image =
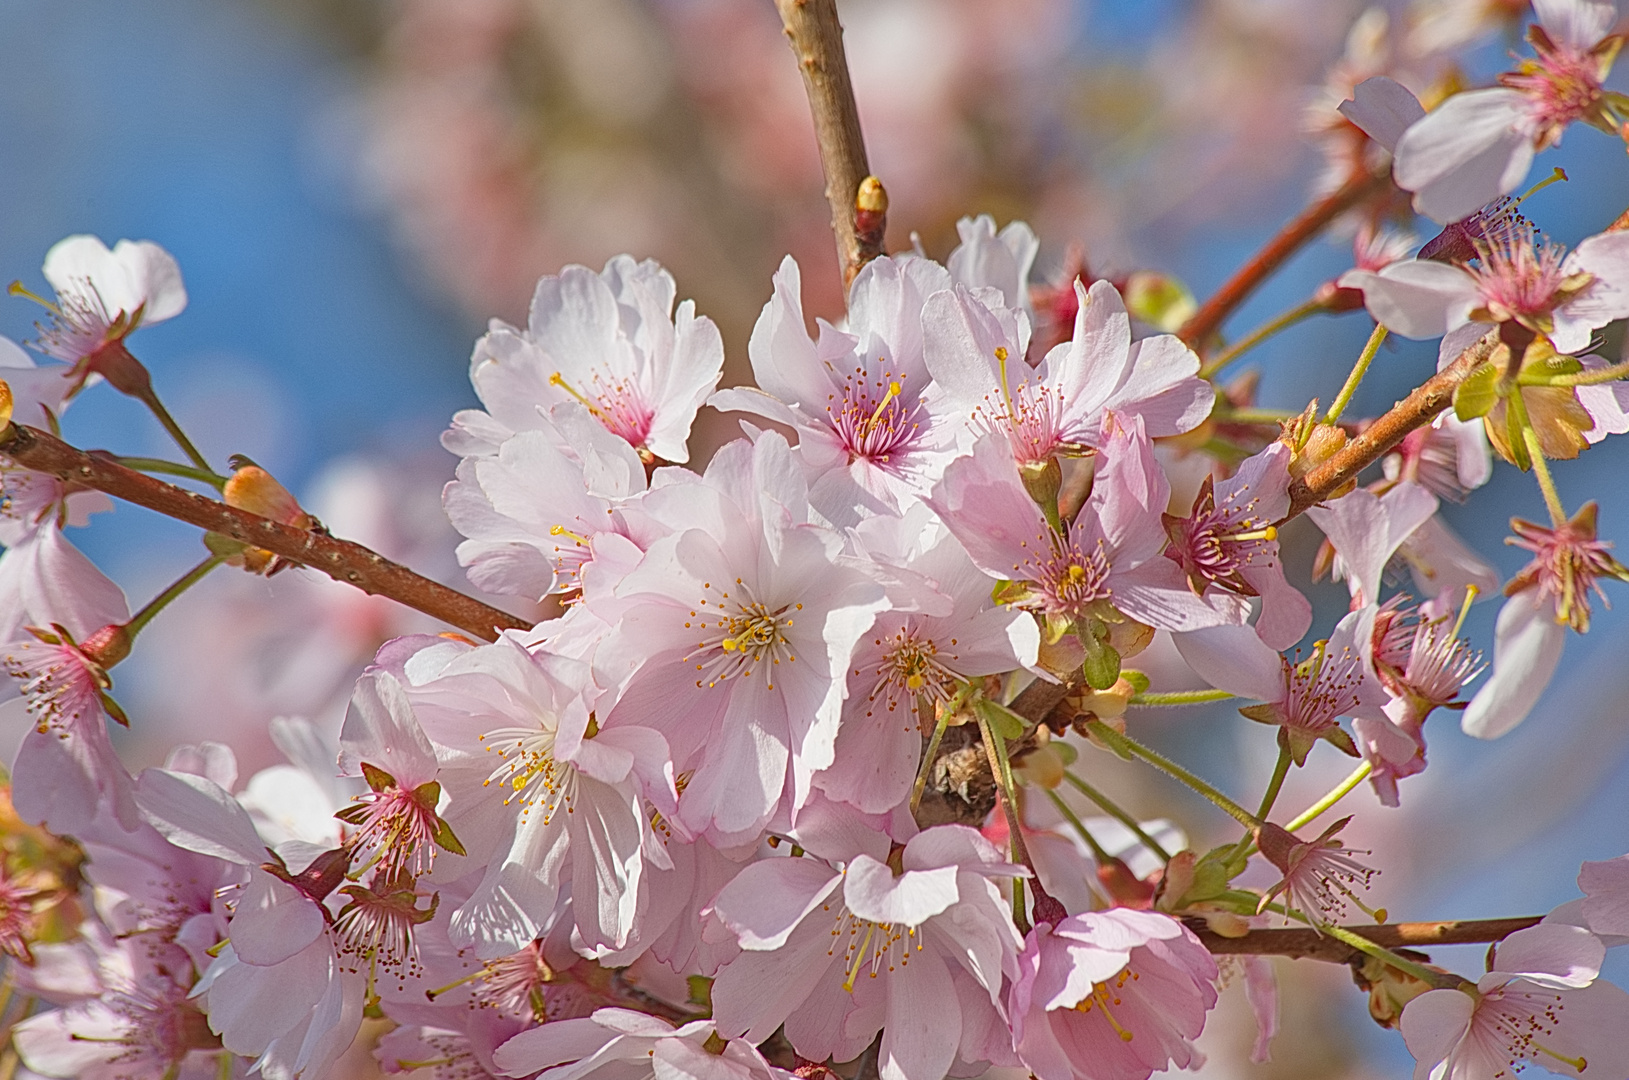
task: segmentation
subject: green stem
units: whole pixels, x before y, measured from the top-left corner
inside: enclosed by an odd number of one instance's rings
[[[923,755],[913,787],[910,803],[910,810],[914,814],[920,805],[927,780],[953,711],[947,707],[940,710],[940,715]]]
[[[1341,416],[1365,375],[1379,348],[1389,333],[1384,326],[1377,324],[1342,388],[1325,416],[1325,423],[1332,424]]]
[[[1518,374],[1517,383],[1522,386],[1537,386],[1570,387],[1597,385],[1629,377],[1629,361],[1624,361],[1604,368],[1584,370],[1567,375],[1544,375],[1536,373],[1530,374],[1525,372]]]
[[[125,625],[126,632],[132,639],[165,607],[224,561],[224,556],[212,555],[205,559],[159,594],[132,617]]]
[[[1275,768],[1256,815],[1259,820],[1266,821],[1280,792],[1292,761],[1291,754],[1287,748],[1281,747],[1280,752]]]
[[[1064,778],[1078,790],[1107,814],[1125,826],[1152,852],[1163,862],[1170,862],[1171,854],[1149,834],[1144,830],[1135,818],[1097,789],[1072,773],[1065,771]]]
[[[1208,379],[1248,351],[1269,338],[1310,316],[1324,310],[1324,304],[1314,298],[1277,316],[1251,332],[1207,362],[1200,370],[1199,377]]]
[[[1157,692],[1145,692],[1133,695],[1128,701],[1129,705],[1150,707],[1200,704],[1224,701],[1236,696],[1222,690],[1204,689],[1196,690]]]
[[[1373,770],[1372,762],[1365,761],[1357,767],[1342,782],[1284,826],[1287,831],[1294,832],[1314,821],[1330,809],[1360,784]]]
[[[1155,751],[1116,731],[1099,720],[1091,720],[1087,725],[1093,734],[1118,752],[1139,758],[1159,769],[1203,796],[1247,828],[1254,829],[1261,823],[1246,810],[1203,779]]]
[[[1243,407],[1231,408],[1219,405],[1212,415],[1217,422],[1245,424],[1274,424],[1297,418],[1300,414],[1288,410],[1251,407]]]
[[[1522,432],[1534,474],[1542,493],[1554,526],[1560,526],[1566,522],[1567,516],[1557,488],[1549,469],[1536,432],[1530,422],[1524,422]]]
[[[1098,842],[1092,835],[1081,820],[1054,789],[1042,788],[1055,806],[1076,831],[1091,850],[1100,865],[1106,864],[1113,858]]]
[[[209,484],[218,489],[223,489],[226,483],[226,478],[210,470],[154,458],[115,456],[115,460],[126,467],[144,472],[188,478]]]
[[[206,473],[213,473],[208,461],[196,448],[153,391],[149,388],[146,393],[138,395],[184,453],[198,469]]]
[[[982,738],[993,774],[1001,785],[1002,802],[1009,831],[1011,855],[1014,861],[1035,872],[1023,839],[1015,794],[1015,786],[1004,741],[993,729],[982,710],[975,710]],[[1015,877],[1012,882],[1012,906],[1014,923],[1020,934],[1027,934],[1031,928],[1025,911],[1023,879]]]

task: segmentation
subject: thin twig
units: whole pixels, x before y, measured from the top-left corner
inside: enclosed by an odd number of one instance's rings
[[[1220,288],[1181,328],[1178,336],[1191,345],[1202,343],[1218,330],[1227,317],[1278,267],[1342,213],[1369,197],[1382,191],[1391,183],[1389,172],[1377,174],[1358,172],[1340,187],[1309,207],[1285,226]]]
[[[785,31],[799,66],[807,92],[826,183],[826,195],[832,211],[832,224],[846,291],[861,267],[882,253],[882,228],[879,220],[863,233],[856,224],[856,201],[862,183],[870,173],[844,49],[835,0],[775,0]]]
[[[1490,331],[1446,367],[1418,387],[1322,464],[1290,485],[1291,507],[1279,524],[1298,515],[1330,495],[1401,442],[1409,433],[1429,423],[1451,404],[1454,391],[1478,367],[1490,358],[1498,343],[1497,331]]]
[[[1460,920],[1345,927],[1347,931],[1387,948],[1426,948],[1443,945],[1494,942],[1541,922],[1542,916],[1481,920]],[[1214,954],[1278,955],[1346,964],[1361,953],[1353,947],[1309,928],[1253,929],[1240,937],[1225,937],[1204,929],[1195,930],[1199,939]]]
[[[0,452],[23,468],[52,475],[81,488],[91,488],[273,553],[298,564],[308,566],[367,593],[384,596],[436,618],[480,639],[494,640],[502,629],[530,629],[530,623],[419,575],[354,542],[337,539],[325,533],[294,528],[153,478],[119,464],[110,454],[82,451],[47,433],[31,427],[13,424],[0,433]]]

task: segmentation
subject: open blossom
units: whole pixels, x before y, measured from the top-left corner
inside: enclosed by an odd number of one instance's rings
[[[1039,923],[1027,937],[1009,997],[1014,1043],[1021,1060],[1041,1080],[1145,1080],[1155,1071],[1196,1066],[1203,1060],[1193,1045],[1217,999],[1215,962],[1191,931],[1168,915],[1115,908],[1068,917],[1057,924]]]
[[[1289,508],[1289,448],[1277,441],[1244,462],[1233,476],[1217,484],[1208,473],[1187,517],[1161,514],[1171,543],[1165,555],[1181,567],[1194,593],[1202,597],[1212,588],[1240,596],[1262,598],[1256,632],[1273,648],[1286,648],[1298,642],[1311,623],[1311,606],[1304,596],[1285,579],[1273,523],[1283,517]]]
[[[645,460],[688,461],[687,441],[696,412],[719,381],[723,360],[722,342],[712,321],[695,314],[692,300],[673,307],[677,289],[671,275],[654,262],[621,255],[611,259],[600,273],[576,265],[538,281],[525,331],[495,320],[488,334],[477,343],[471,362],[471,380],[487,411],[461,411],[443,440],[448,449],[463,456],[493,452],[510,434],[539,427],[538,417],[560,401],[577,400],[608,430],[628,442]]]
[[[1012,221],[997,231],[993,217],[987,214],[959,219],[956,227],[961,243],[949,255],[946,265],[953,280],[971,289],[992,288],[999,290],[1004,304],[1008,309],[1033,313],[1029,281],[1030,273],[1039,248],[1039,239],[1029,225],[1022,221]]]
[[[1415,193],[1415,209],[1441,223],[1458,220],[1522,184],[1536,152],[1557,144],[1570,124],[1581,121],[1615,134],[1620,116],[1603,86],[1620,42],[1610,33],[1617,14],[1612,0],[1534,0],[1538,22],[1529,33],[1536,55],[1520,63],[1517,71],[1500,75],[1501,86],[1457,93],[1413,125],[1398,139],[1394,175],[1399,186]]]
[[[1126,425],[1139,418],[1150,438],[1187,432],[1203,422],[1214,403],[1214,390],[1197,376],[1199,358],[1173,335],[1159,335],[1132,342],[1129,316],[1119,293],[1107,281],[1094,282],[1089,292],[1078,280],[1074,285],[1079,303],[1072,339],[1054,347],[1033,371],[1024,362],[1029,323],[1005,309],[990,309],[979,296],[963,287],[931,296],[925,310],[925,360],[937,386],[929,408],[964,429],[963,442],[973,442],[987,432],[1006,435],[1015,462],[1042,465],[1057,453],[1078,454],[1103,445],[1106,418],[1111,411]]]
[[[886,601],[882,588],[866,574],[839,560],[842,546],[837,534],[810,522],[802,476],[783,437],[769,432],[752,444],[740,439],[717,452],[703,477],[653,488],[640,508],[674,530],[651,546],[615,589],[622,613],[594,653],[595,679],[611,691],[599,708],[600,727],[607,731],[628,725],[654,728],[668,741],[675,773],[689,775],[677,813],[686,830],[730,843],[755,838],[784,799],[794,815],[808,795],[812,775],[831,764],[852,651]]]
[[[1488,972],[1477,981],[1474,992],[1457,989],[1434,989],[1407,1003],[1398,1026],[1417,1061],[1414,1080],[1443,1075],[1458,1080],[1495,1080],[1530,1063],[1562,1075],[1619,1080],[1629,1076],[1629,1044],[1622,1036],[1629,1019],[1629,994],[1597,977],[1606,949],[1594,935],[1580,927],[1548,922],[1511,934],[1492,950]]]
[[[146,374],[127,352],[124,341],[137,327],[170,319],[185,309],[187,297],[178,265],[170,254],[152,241],[120,240],[111,251],[95,236],[75,235],[58,242],[47,253],[42,272],[57,294],[50,324],[41,326],[36,347],[45,354],[72,365],[71,386],[76,392],[92,374],[106,375],[121,390],[129,393],[128,378],[145,381]]]
[[[1106,420],[1101,463],[1087,504],[1061,534],[1054,531],[1022,485],[1006,438],[997,432],[981,437],[970,455],[954,461],[928,501],[981,569],[991,576],[1021,584],[1025,592],[1015,602],[1055,620],[1128,617],[1163,630],[1184,631],[1244,619],[1242,607],[1195,595],[1175,561],[1164,557],[1169,540],[1160,516],[1169,499],[1169,484],[1155,459],[1140,418],[1123,426],[1112,413]]]
[[[1352,820],[1348,816],[1332,824],[1315,840],[1303,841],[1276,825],[1266,821],[1255,831],[1260,851],[1283,875],[1280,881],[1262,897],[1262,907],[1279,895],[1283,895],[1289,908],[1305,916],[1314,928],[1340,923],[1349,907],[1354,905],[1383,922],[1385,913],[1371,910],[1357,894],[1357,888],[1367,890],[1377,871],[1360,862],[1334,837]]]
[[[629,1080],[681,1077],[703,1080],[790,1080],[792,1074],[768,1064],[752,1044],[742,1039],[720,1039],[711,1020],[697,1020],[677,1029],[662,1019],[626,1009],[599,1009],[591,1017],[556,1021],[519,1033],[497,1049],[493,1059],[504,1076],[536,1076],[543,1080],[583,1080],[597,1076]]]
[[[724,411],[743,411],[791,426],[798,436],[797,457],[809,474],[809,499],[833,524],[853,525],[861,512],[898,512],[921,495],[936,475],[946,451],[946,435],[922,403],[931,378],[923,359],[924,304],[930,295],[951,287],[951,278],[944,268],[926,259],[905,255],[871,260],[856,277],[851,290],[847,333],[821,321],[818,341],[811,341],[805,328],[799,266],[788,256],[775,275],[775,292],[755,325],[748,347],[758,388],[742,387],[718,391],[708,403]]]
[[[920,505],[902,518],[872,518],[856,530],[869,555],[903,577],[921,575],[914,588],[898,587],[890,611],[883,612],[857,645],[850,664],[848,693],[832,765],[816,776],[814,786],[866,813],[887,813],[908,798],[921,754],[921,708],[948,704],[960,681],[1034,666],[1039,646],[1039,633],[1033,618],[1026,612],[992,602],[988,577],[973,564],[959,542]]]
[[[1371,608],[1347,613],[1327,640],[1316,643],[1309,657],[1292,661],[1271,649],[1247,628],[1231,626],[1214,627],[1175,636],[1178,651],[1191,668],[1213,687],[1265,703],[1239,709],[1249,719],[1280,726],[1280,742],[1290,750],[1297,764],[1303,764],[1314,743],[1322,738],[1351,756],[1358,756],[1356,745],[1338,723],[1340,716],[1381,716],[1386,694],[1370,670],[1363,652],[1374,620]]]
[[[1605,599],[1598,580],[1605,576],[1629,581],[1629,571],[1609,554],[1611,543],[1596,539],[1597,504],[1589,502],[1570,520],[1552,528],[1512,518],[1514,537],[1508,542],[1532,552],[1535,558],[1506,585],[1507,600],[1497,619],[1492,672],[1471,702],[1461,721],[1466,733],[1482,738],[1497,738],[1523,721],[1543,694],[1558,664],[1568,628],[1583,634],[1590,627],[1591,591]]]
[[[569,401],[554,405],[545,416],[532,417],[532,427],[509,436],[491,453],[470,454],[460,462],[456,478],[444,489],[443,504],[449,521],[467,538],[457,547],[458,562],[467,569],[471,582],[485,591],[540,601],[548,594],[580,589],[583,566],[593,558],[594,537],[605,531],[624,533],[630,528],[617,512],[625,500],[645,490],[645,470],[633,447],[606,429],[580,403]]]
[[[711,995],[719,1032],[759,1042],[784,1023],[786,1037],[804,1058],[852,1060],[882,1031],[878,1064],[883,1080],[942,1080],[957,1059],[970,1063],[1011,1057],[1010,1042],[1003,1054],[992,1035],[1006,1043],[1002,979],[1016,977],[1019,941],[996,881],[1024,871],[1004,862],[992,844],[964,826],[949,825],[926,829],[884,862],[888,843],[881,837],[839,869],[813,857],[770,859],[747,866],[714,901],[715,914],[738,936],[743,953],[720,970]]]
[[[1378,271],[1352,270],[1339,279],[1342,286],[1362,289],[1370,315],[1391,331],[1413,338],[1434,338],[1472,322],[1492,324],[1512,321],[1548,337],[1559,353],[1577,353],[1588,347],[1593,330],[1629,315],[1629,232],[1608,232],[1587,238],[1572,252],[1534,234],[1526,223],[1505,221],[1490,229],[1475,247],[1477,263],[1464,265],[1421,258],[1396,262]]]

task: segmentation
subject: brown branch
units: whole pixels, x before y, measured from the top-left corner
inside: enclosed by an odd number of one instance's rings
[[[530,629],[530,623],[419,575],[358,544],[318,532],[294,528],[142,474],[120,464],[103,452],[84,452],[41,430],[13,423],[0,433],[0,452],[23,468],[52,475],[83,488],[90,488],[273,553],[295,563],[316,569],[370,594],[384,596],[429,615],[484,640],[494,640],[502,629]]]
[[[1516,932],[1540,923],[1542,916],[1497,919],[1406,923],[1345,927],[1349,931],[1386,948],[1425,948],[1442,945],[1497,942]],[[1239,937],[1225,937],[1204,929],[1196,930],[1196,935],[1212,954],[1277,955],[1321,960],[1336,963],[1348,963],[1365,955],[1358,949],[1308,928],[1254,929]]]
[[[1451,404],[1454,391],[1474,370],[1491,357],[1499,343],[1498,330],[1491,330],[1451,363],[1409,394],[1327,460],[1290,486],[1291,505],[1283,521],[1293,518],[1330,495],[1402,441],[1409,433],[1430,422]]]
[[[870,172],[844,49],[835,0],[775,0],[783,25],[800,69],[810,103],[825,180],[845,292],[862,266],[882,253],[881,220],[870,220],[864,233],[858,228],[856,200]]]
[[[1197,346],[1212,336],[1231,313],[1278,267],[1342,213],[1386,188],[1391,183],[1389,171],[1378,174],[1359,172],[1340,187],[1306,209],[1283,228],[1209,298],[1206,302],[1179,330],[1178,336],[1190,345]]]

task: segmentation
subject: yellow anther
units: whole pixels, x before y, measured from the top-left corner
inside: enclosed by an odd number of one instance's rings
[[[30,290],[19,280],[14,280],[8,288],[8,293],[13,296],[17,296],[29,299],[55,313],[59,313],[59,309],[56,304],[44,298]]]
[[[1465,621],[1469,611],[1472,605],[1479,594],[1479,590],[1475,584],[1466,584],[1466,595],[1461,608],[1450,638],[1457,638]]]
[[[1583,1056],[1569,1057],[1560,1054],[1537,1042],[1530,1044],[1540,1052],[1571,1067],[1581,1073],[1587,1070],[1588,1060]]]
[[[552,385],[559,387],[586,407],[591,414],[603,421],[604,417],[602,412],[595,403],[569,384],[563,377],[561,373],[557,371],[550,376],[548,381]]]
[[[589,546],[589,542],[587,538],[578,533],[567,530],[563,525],[555,525],[550,528],[549,532],[551,536],[565,536],[569,537],[578,544],[585,547]]]
[[[1269,541],[1275,541],[1278,537],[1278,529],[1273,526],[1268,526],[1262,529],[1221,536],[1222,540],[1234,542],[1243,542],[1260,540]]]
[[[869,421],[870,426],[875,425],[889,403],[902,392],[900,382],[895,381],[889,383],[888,391],[879,403]]]
[[[1084,567],[1078,564],[1070,564],[1067,571],[1068,575],[1072,582],[1078,583],[1083,581],[1086,577],[1087,573]]]
[[[920,674],[913,673],[907,677],[906,682],[907,689],[913,692],[920,690],[926,685],[926,678]]]

